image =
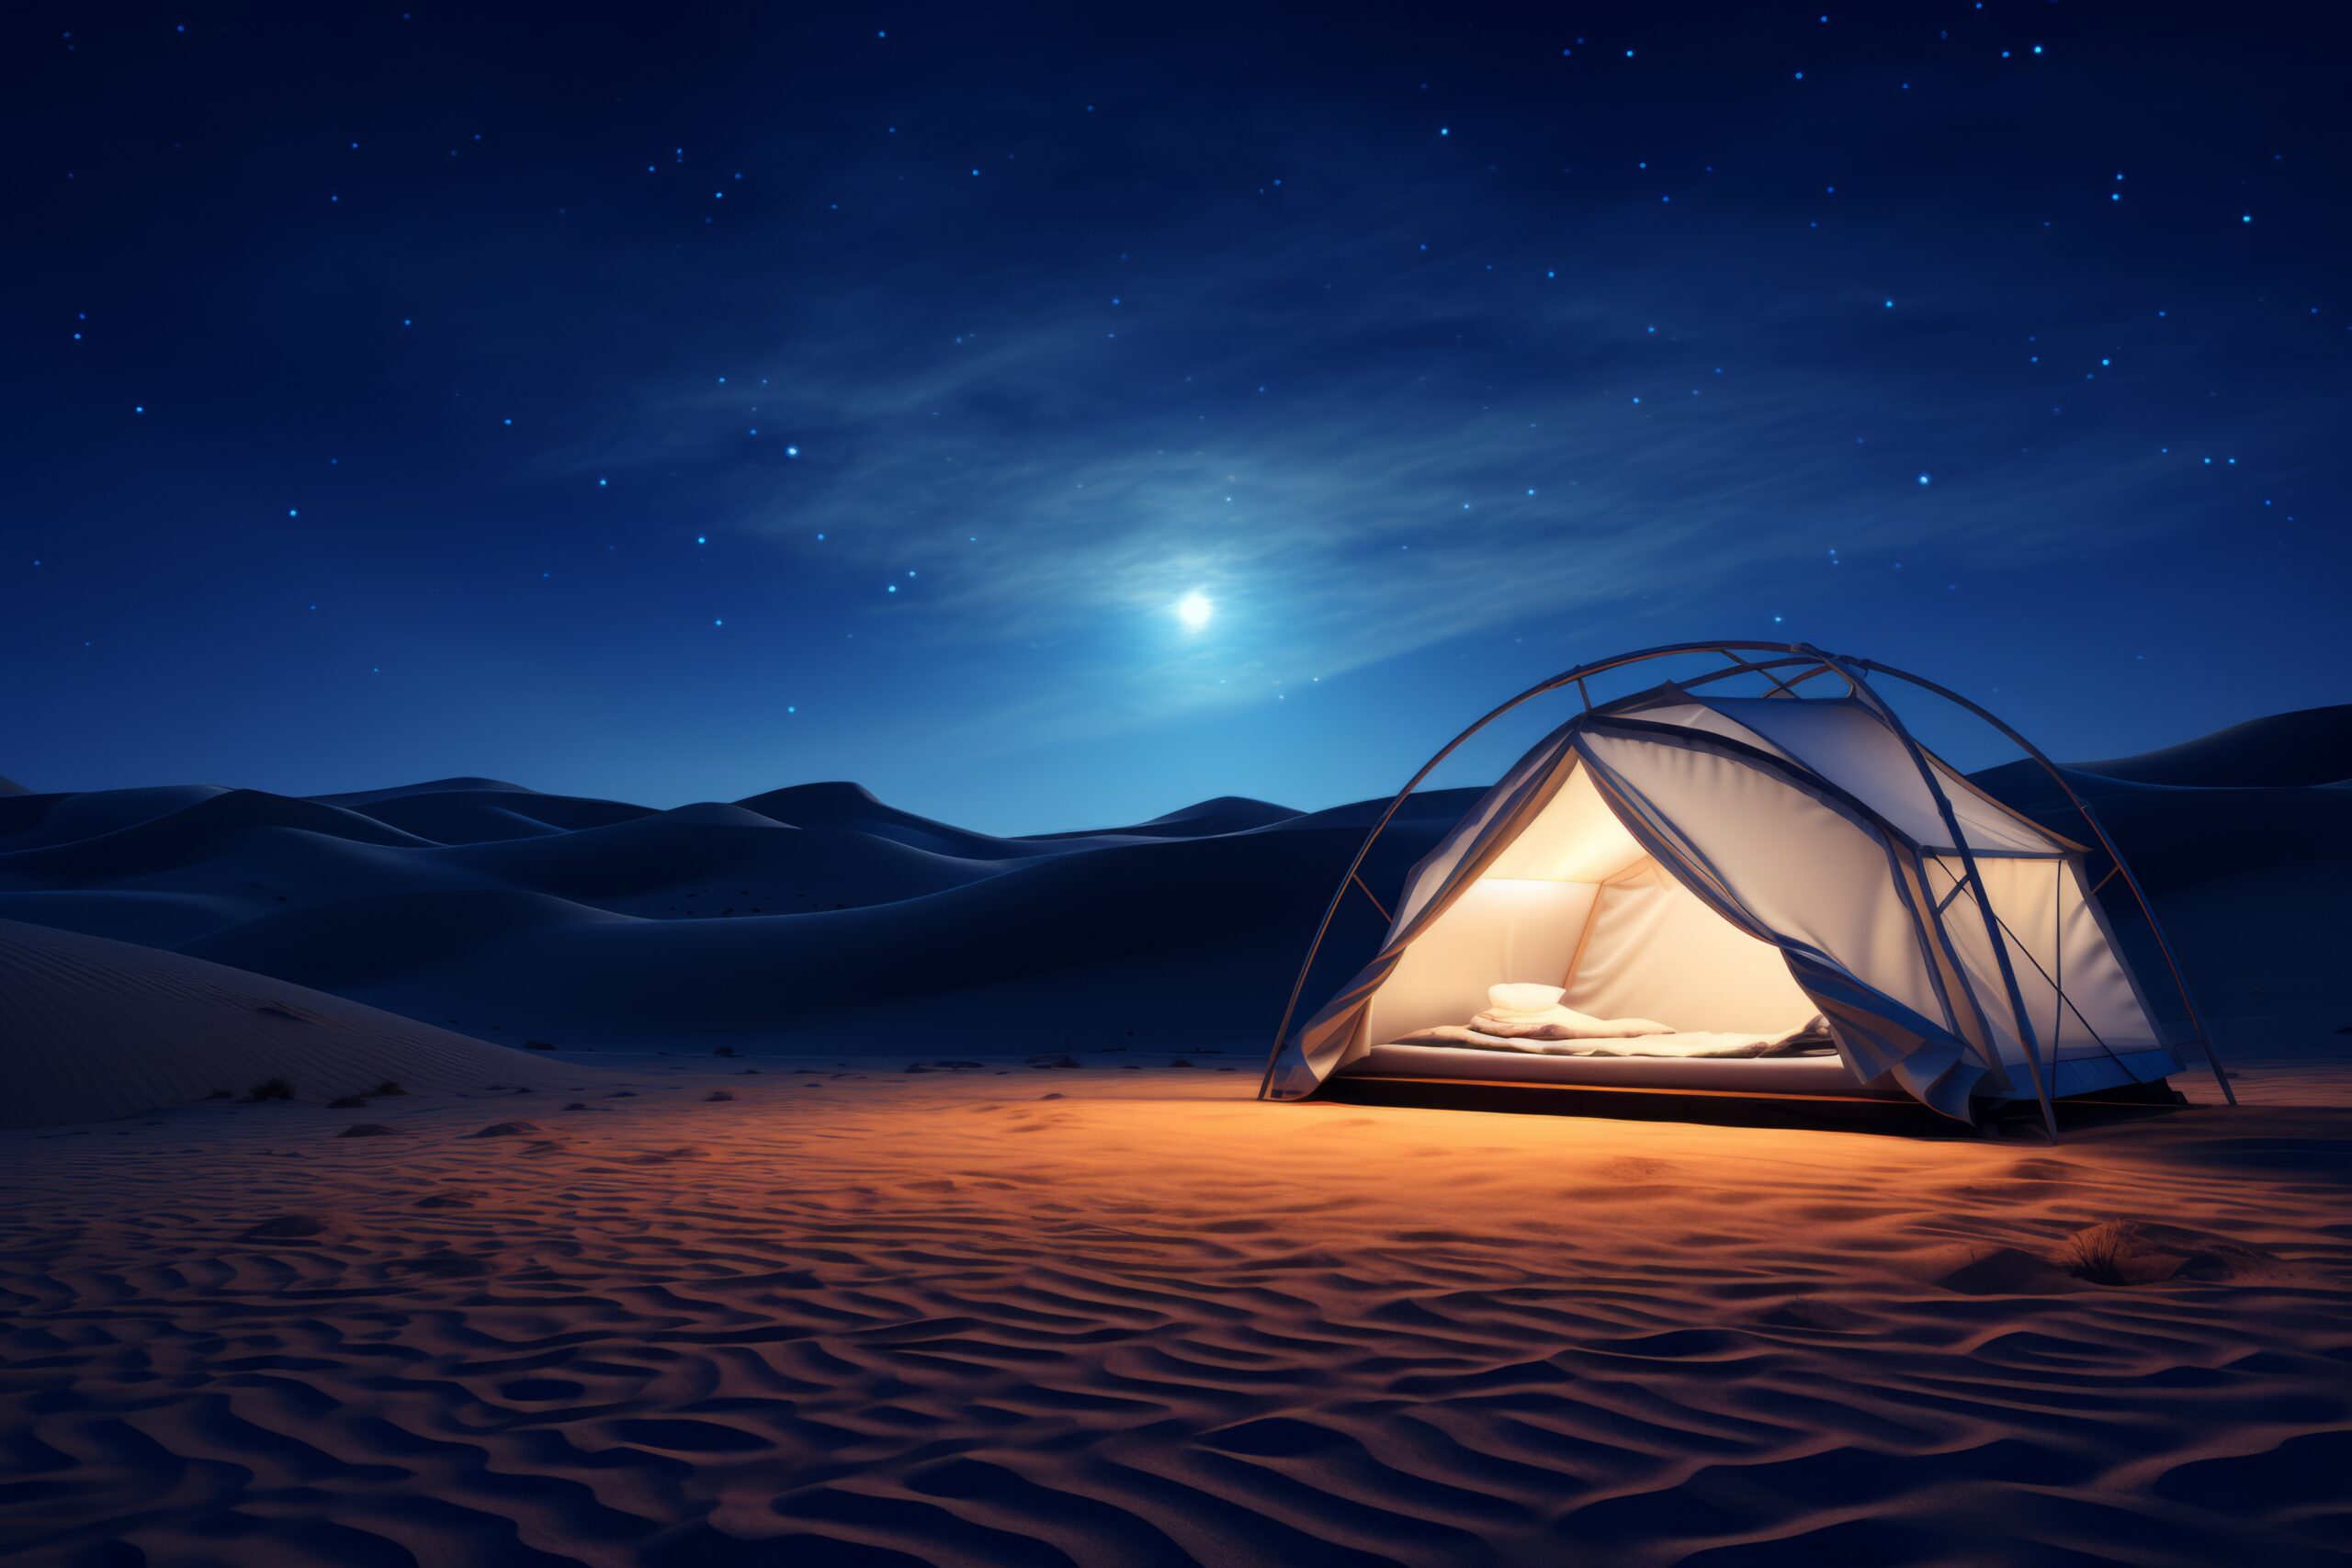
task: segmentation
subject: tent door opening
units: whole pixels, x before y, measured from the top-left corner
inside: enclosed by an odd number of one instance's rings
[[[1820,1010],[1792,979],[1777,948],[1733,926],[1696,897],[1633,838],[1578,765],[1542,813],[1414,943],[1373,1000],[1364,1038],[1376,1044],[1432,1028],[1464,1024],[1487,1007],[1490,985],[1530,982],[1563,987],[1562,1005],[1600,1018],[1648,1018],[1681,1031],[1780,1035],[1798,1027]]]

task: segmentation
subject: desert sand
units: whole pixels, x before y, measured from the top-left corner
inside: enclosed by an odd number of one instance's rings
[[[1303,815],[1228,799],[1124,828],[1014,840],[928,822],[837,784],[662,812],[466,779],[308,801],[210,786],[0,796],[0,1556],[30,1562],[1212,1563],[1665,1562],[2324,1562],[2352,1551],[2352,1009],[2339,953],[2352,877],[2352,711],[2338,708],[2078,773],[2160,903],[2245,1101],[2228,1110],[2192,1051],[2183,1108],[2070,1114],[2059,1145],[2023,1129],[1622,1113],[1536,1114],[1250,1099],[1291,964],[1374,807]],[[1440,795],[1408,814],[1372,876],[1390,887],[1464,805]],[[1351,899],[1333,949],[1346,965],[1379,929]],[[2037,810],[2031,777],[1985,779]]]
[[[5,1134],[4,1529],[30,1561],[536,1562],[1080,1563],[1623,1561],[2314,1562],[2350,1545],[2352,1076],[2308,1066],[2245,1073],[2242,1109],[2199,1108],[2071,1132],[2064,1143],[1251,1101],[1249,1073],[1121,1065],[1115,1053],[1070,1070],[1002,1064],[916,1074],[637,1060],[627,1096],[387,1102],[363,1113],[389,1134],[339,1137],[360,1115],[300,1105],[204,1105],[124,1126]],[[2077,1279],[2076,1235],[2119,1219],[2179,1228],[2122,1247],[2129,1285]]]

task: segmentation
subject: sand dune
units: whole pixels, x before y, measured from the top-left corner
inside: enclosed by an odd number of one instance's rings
[[[512,1106],[394,1101],[363,1113],[393,1135],[338,1138],[354,1113],[198,1107],[153,1126],[0,1140],[0,1404],[9,1441],[0,1529],[38,1562],[90,1562],[112,1540],[160,1561],[973,1564],[2014,1562],[2316,1563],[2352,1547],[2352,1330],[2342,1309],[2352,1277],[2352,1080],[2338,1069],[2245,1079],[2246,1105],[2075,1130],[2066,1145],[1250,1102],[1249,1073],[1111,1066],[1114,1054],[1075,1070],[671,1075],[626,1098]],[[2075,1236],[2139,1235],[2109,1284],[2078,1276]]]
[[[189,944],[192,953],[487,1033],[492,1023],[587,1048],[726,1041],[749,1048],[902,1054],[909,1025],[937,1036],[937,1052],[1020,1051],[1101,1030],[1170,1043],[1261,1033],[1279,1010],[1302,939],[1353,841],[1354,834],[1295,835],[1271,845],[1227,838],[1190,843],[1176,856],[1145,845],[1100,849],[908,900],[809,916],[737,915],[698,919],[622,918],[536,894],[461,892],[328,901],[266,915]],[[1367,908],[1350,910],[1351,931],[1368,942],[1379,925]],[[1216,976],[1213,984],[1183,986],[1185,975]]]
[[[743,808],[797,827],[842,829],[957,859],[973,860],[1025,859],[1039,853],[1037,847],[1023,840],[1001,839],[941,823],[884,804],[862,786],[851,783],[831,782],[791,786],[748,798],[739,803]]]
[[[898,1051],[906,1043],[872,1026],[877,1000],[924,1010],[916,1024],[945,1054],[1064,1045],[1093,1032],[1145,1043],[1257,1043],[1277,1015],[1307,935],[1382,799],[1300,815],[1266,802],[1222,797],[1125,827],[1003,840],[898,810],[851,784],[817,784],[670,810],[535,792],[500,780],[458,778],[302,800],[203,786],[0,798],[0,916],[179,951],[486,1037],[552,1039],[567,1048]],[[2352,707],[2281,716],[2073,777],[2124,845],[2171,927],[2229,1051],[2329,1039],[2352,1015],[2325,933],[2352,915],[2352,791],[2295,783],[2328,776],[2352,744]],[[1367,866],[1367,884],[1386,897],[1475,795],[1452,789],[1411,800]],[[1367,899],[1348,897],[1317,985],[1337,984],[1376,937],[1382,922]],[[2039,769],[1993,769],[1984,783],[2072,832],[2071,811]],[[2162,971],[2135,919],[2117,919],[2125,942],[2150,972]]]
[[[1077,839],[1140,839],[1207,836],[1250,830],[1293,820],[1301,815],[1289,808],[1247,796],[1218,796],[1137,823],[1121,827],[1027,836],[1023,841],[1046,842]]]
[[[140,787],[67,794],[23,793],[0,799],[0,843],[12,852],[48,843],[90,839],[166,815],[230,791],[220,785],[194,784]]]
[[[2133,757],[2075,764],[2081,772],[2133,782],[2183,787],[2308,786],[2352,781],[2352,706],[2337,705],[2279,714],[2235,725],[2184,743]]]
[[[343,808],[245,790],[230,790],[106,833],[20,852],[15,866],[22,874],[56,880],[87,880],[175,870],[188,864],[232,856],[243,836],[257,829],[309,834],[355,844],[422,849],[427,841]]]
[[[242,1095],[268,1079],[283,1079],[294,1100],[317,1103],[396,1082],[404,1095],[483,1094],[491,1085],[549,1089],[609,1085],[606,1071],[560,1066],[536,1053],[489,1044],[336,998],[166,952],[0,920],[0,1068],[8,1090],[0,1100],[0,1128],[88,1122],[196,1102],[216,1094]]]
[[[654,815],[652,808],[593,798],[544,795],[492,781],[454,780],[404,789],[320,798],[433,842],[452,845],[569,833]]]
[[[709,805],[686,807],[548,838],[452,849],[444,859],[497,883],[549,893],[612,912],[685,918],[760,913],[798,913],[920,897],[996,874],[1000,860],[970,861],[895,840],[835,829],[803,829],[736,806]]]
[[[303,802],[213,789],[39,797],[0,813],[0,916],[160,945],[480,1034],[535,1034],[573,1048],[731,1043],[748,1049],[868,1049],[858,1018],[880,997],[956,1000],[952,1049],[1013,1049],[1067,1039],[1080,1013],[1120,1036],[1175,1041],[1258,1032],[1279,1010],[1297,950],[1362,832],[1362,813],[1293,814],[1263,803],[1210,802],[1132,829],[1028,840],[994,839],[893,810],[852,785],[814,785],[665,812],[538,795],[492,781],[457,780]],[[1417,806],[1383,847],[1373,874],[1393,882],[1459,812],[1452,794]],[[1342,932],[1368,942],[1379,925],[1367,906],[1350,905]],[[1213,972],[1216,985],[1181,984],[1181,974]]]

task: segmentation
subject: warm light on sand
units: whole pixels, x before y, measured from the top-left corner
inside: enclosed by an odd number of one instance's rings
[[[2314,1467],[2341,1421],[2341,1209],[2323,1193],[2348,1086],[2340,1069],[2246,1075],[2241,1111],[2188,1111],[2047,1143],[1256,1101],[1234,1055],[1196,1054],[1184,1070],[1126,1051],[1056,1072],[1009,1062],[930,1075],[637,1057],[633,1094],[572,1089],[567,1063],[529,1062],[503,1093],[379,1100],[360,1111],[213,1103],[54,1143],[0,1137],[11,1185],[0,1265],[14,1373],[0,1415],[43,1462],[78,1467],[20,1521],[58,1551],[121,1536],[157,1561],[215,1556],[223,1517],[307,1529],[455,1562],[492,1528],[533,1551],[616,1562],[670,1541],[677,1562],[866,1552],[929,1562],[1225,1562],[1671,1561],[1725,1543],[1802,1540],[1814,1561],[1839,1559],[1861,1493],[1890,1519],[1860,1556],[2008,1562],[2098,1540],[2134,1560],[2303,1562],[2313,1551]],[[2146,1217],[2283,1254],[2276,1271],[2191,1282],[2099,1286],[2067,1273],[2071,1235],[2114,1217]]]

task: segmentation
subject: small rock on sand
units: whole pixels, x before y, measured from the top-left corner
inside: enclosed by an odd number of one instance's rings
[[[476,1138],[514,1136],[536,1134],[541,1131],[536,1125],[527,1122],[503,1122],[492,1124],[467,1136]]]

